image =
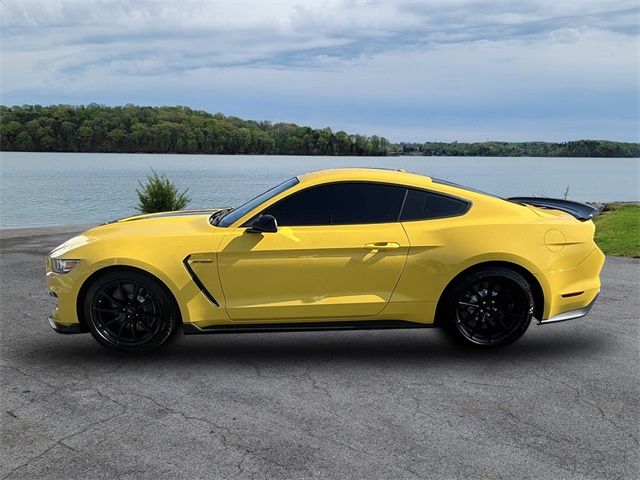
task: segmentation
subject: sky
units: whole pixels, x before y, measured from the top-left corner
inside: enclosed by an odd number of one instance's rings
[[[105,1],[3,0],[0,4],[0,103],[7,105],[36,104],[102,104],[179,105],[257,120],[284,121],[357,133],[382,135],[393,141],[565,141],[583,138],[640,141],[640,39],[640,5],[635,1],[548,0],[298,1]]]

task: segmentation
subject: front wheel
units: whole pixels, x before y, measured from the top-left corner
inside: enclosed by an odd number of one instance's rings
[[[534,309],[534,300],[530,285],[522,275],[512,270],[501,267],[492,267],[477,271],[459,280],[450,291],[446,304],[444,326],[456,339],[468,344],[481,347],[494,347],[501,346],[514,342],[522,336],[530,324]]]
[[[110,349],[127,352],[145,352],[156,348],[165,343],[175,328],[178,320],[177,310],[168,293],[159,282],[148,276],[134,271],[123,270],[110,272],[96,279],[89,287],[84,302],[84,316],[89,330],[99,343]]]

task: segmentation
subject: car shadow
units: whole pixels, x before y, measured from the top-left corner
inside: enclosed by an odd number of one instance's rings
[[[193,359],[201,362],[243,357],[261,358],[266,361],[299,360],[330,357],[334,359],[360,362],[364,363],[384,359],[398,363],[414,361],[443,363],[453,359],[466,358],[476,361],[489,360],[532,360],[569,357],[577,354],[583,356],[585,352],[606,351],[608,341],[600,336],[576,336],[569,334],[547,338],[540,336],[533,338],[524,338],[514,344],[501,348],[484,350],[459,344],[437,329],[417,332],[409,330],[401,332],[378,331],[372,332],[342,332],[320,333],[314,332],[255,335],[236,335],[231,339],[221,341],[215,338],[200,338],[197,345],[188,338],[179,338],[166,347],[165,352],[172,357]]]
[[[14,351],[16,357],[29,358],[30,362],[45,363],[54,368],[69,368],[82,363],[84,369],[91,365],[102,367],[106,365],[141,365],[149,362],[169,368],[183,367],[194,363],[226,366],[258,361],[264,365],[289,363],[295,365],[329,361],[363,365],[383,362],[398,365],[419,365],[423,368],[468,362],[492,364],[505,362],[530,363],[532,367],[541,361],[568,361],[574,358],[597,355],[615,348],[611,339],[596,332],[556,332],[552,335],[544,334],[526,335],[516,343],[502,348],[483,350],[459,344],[451,340],[437,328],[423,331],[309,332],[285,333],[205,335],[199,336],[176,336],[163,348],[147,354],[126,354],[109,351],[100,346],[89,335],[65,337],[70,341],[47,341],[45,346],[34,343]],[[4,361],[10,360],[13,355],[5,350]]]

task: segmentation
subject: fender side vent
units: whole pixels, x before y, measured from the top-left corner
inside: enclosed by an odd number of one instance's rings
[[[220,306],[216,299],[213,296],[206,288],[205,286],[193,270],[189,262],[191,255],[188,255],[182,262],[186,270],[193,281],[198,288],[205,297],[211,303],[216,307]],[[199,263],[204,263],[203,261]]]

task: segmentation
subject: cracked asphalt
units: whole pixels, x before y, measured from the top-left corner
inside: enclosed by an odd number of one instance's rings
[[[532,325],[520,342],[503,349],[483,353],[451,344],[438,330],[247,334],[178,337],[166,348],[147,356],[118,355],[104,350],[88,335],[65,336],[54,333],[45,321],[52,304],[46,295],[42,256],[73,234],[62,229],[33,229],[0,232],[1,419],[0,479],[75,478],[169,479],[196,478],[326,478],[333,479],[492,478],[612,479],[639,478],[640,349],[640,260],[608,258],[603,275],[603,291],[597,304],[586,319],[545,326]]]

